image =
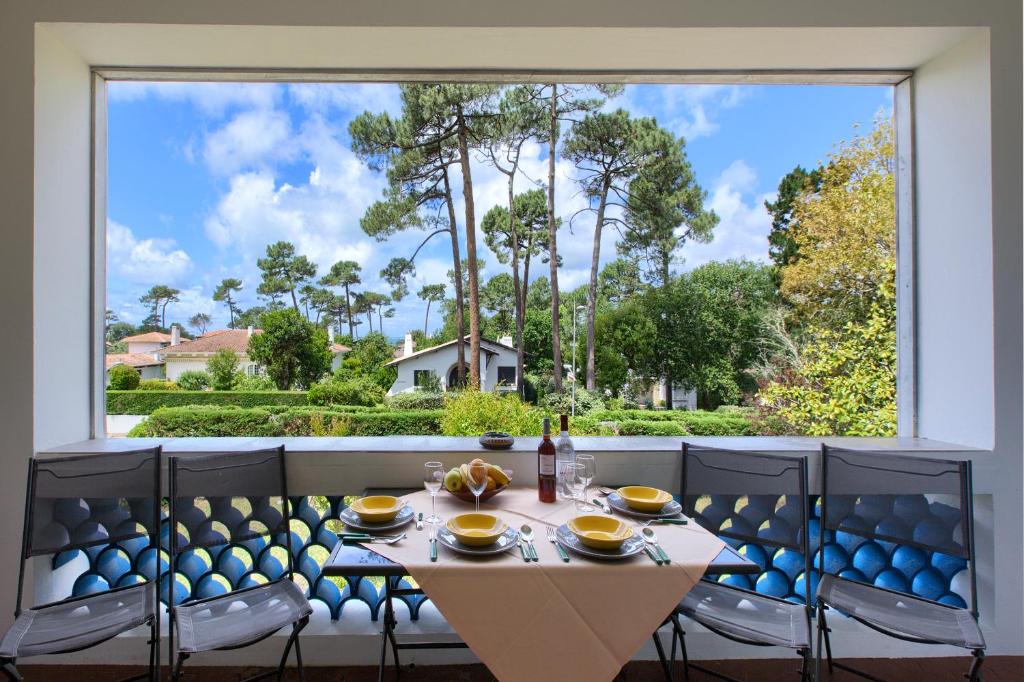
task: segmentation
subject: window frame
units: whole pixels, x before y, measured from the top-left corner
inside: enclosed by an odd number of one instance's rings
[[[444,70],[387,69],[377,70],[138,67],[109,65],[89,67],[92,75],[90,132],[91,248],[90,299],[92,303],[89,348],[93,364],[90,373],[91,438],[106,438],[105,382],[106,240],[108,166],[107,161],[107,82],[112,81],[192,81],[282,83],[298,82],[333,83],[462,81],[467,82],[528,83],[707,84],[889,85],[893,87],[893,121],[895,142],[896,286],[897,375],[896,379],[897,437],[917,437],[918,431],[917,319],[916,254],[917,250],[914,181],[914,130],[913,71],[897,69],[775,70],[545,71],[506,69]]]

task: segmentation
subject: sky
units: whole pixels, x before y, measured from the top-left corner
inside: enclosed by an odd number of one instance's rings
[[[260,279],[256,262],[270,242],[290,241],[325,273],[339,259],[361,263],[364,289],[387,294],[390,288],[378,274],[392,257],[407,256],[420,240],[409,234],[379,243],[361,231],[359,221],[368,206],[383,196],[385,177],[367,167],[350,150],[348,122],[364,111],[399,113],[398,86],[390,84],[116,83],[109,84],[108,137],[107,306],[123,320],[138,324],[148,312],[138,300],[153,284],[166,284],[181,290],[180,301],[168,307],[168,320],[186,322],[194,313],[208,313],[213,319],[212,330],[228,326],[227,307],[211,299],[215,285],[228,276],[244,281],[238,298],[243,309],[261,303],[255,292]],[[812,167],[822,163],[838,142],[870,127],[878,115],[892,115],[892,90],[886,86],[764,85],[630,85],[604,108],[622,108],[637,116],[651,116],[686,142],[685,149],[698,182],[707,193],[706,205],[721,219],[709,244],[686,243],[675,270],[685,271],[710,261],[741,258],[766,262],[770,219],[763,202],[773,199],[780,179],[797,165]],[[588,204],[576,185],[573,164],[559,158],[556,175],[556,210],[564,219],[559,235],[560,287],[566,291],[584,284],[589,272],[594,230],[592,214],[582,213],[570,224],[569,217]],[[451,263],[451,245],[438,236],[418,256],[410,295],[395,305],[396,317],[385,321],[384,332],[393,338],[423,325],[424,303],[414,295],[423,284],[446,283]],[[493,206],[506,203],[506,178],[481,160],[472,166],[477,220]],[[516,192],[536,188],[547,175],[547,146],[526,146]],[[485,262],[482,281],[506,270],[488,250],[478,227],[478,257]],[[615,230],[605,228],[601,264],[615,259]],[[545,274],[547,267],[531,268],[531,278]],[[461,202],[457,208],[465,255]],[[432,315],[431,332],[441,324],[440,315]],[[455,172],[452,187],[461,187],[461,177]]]

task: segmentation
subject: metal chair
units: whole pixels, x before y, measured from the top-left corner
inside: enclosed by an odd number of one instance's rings
[[[14,623],[0,642],[0,665],[9,679],[22,680],[15,663],[23,657],[74,652],[94,646],[142,625],[150,626],[148,672],[127,679],[156,679],[159,668],[159,639],[157,575],[147,580],[135,572],[120,585],[97,593],[88,593],[22,610],[25,563],[33,557],[117,544],[139,549],[138,539],[148,539],[149,546],[157,547],[160,523],[161,447],[112,454],[83,455],[55,458],[34,458],[30,460]]]
[[[984,658],[985,642],[977,622],[971,467],[970,461],[951,461],[873,451],[861,451],[822,446],[823,485],[819,563],[824,570],[817,590],[818,638],[816,669],[820,673],[822,638],[830,672],[836,667],[873,681],[879,678],[833,660],[826,610],[832,608],[881,633],[909,642],[953,645],[971,650],[973,658],[967,677],[978,681]],[[837,575],[826,555],[825,532],[832,531],[838,543],[875,544],[884,563],[886,554],[902,553],[900,561],[918,569],[911,584],[920,595],[887,588],[887,575],[875,579],[876,584],[869,584],[856,575]],[[932,590],[935,567],[918,566],[927,551],[941,553],[942,559],[968,571],[970,606],[965,608],[922,596]],[[902,580],[899,575],[891,574],[895,583]]]
[[[286,626],[292,627],[277,670],[255,675],[253,680],[276,674],[282,680],[289,653],[294,644],[300,679],[305,680],[298,636],[307,623],[312,610],[303,592],[294,582],[294,555],[292,549],[284,446],[272,449],[198,457],[173,457],[170,461],[170,531],[168,540],[172,573],[169,577],[167,601],[170,611],[169,647],[173,681],[179,679],[185,659],[200,652],[243,648],[265,639]],[[282,536],[287,550],[287,567],[276,579],[205,598],[178,601],[174,595],[182,553],[195,549],[224,548],[231,544],[261,543],[263,538],[278,539]],[[223,510],[222,518],[214,518],[210,510]]]
[[[683,631],[678,616],[683,615],[721,636],[739,643],[757,646],[778,646],[794,649],[801,658],[800,680],[810,680],[811,648],[811,564],[807,533],[808,511],[807,461],[805,457],[788,457],[701,447],[684,443],[681,488],[684,512],[707,530],[722,537],[759,546],[776,548],[776,552],[800,552],[795,564],[803,568],[804,584],[799,604],[784,598],[789,590],[788,579],[773,587],[765,579],[765,593],[704,578],[686,595],[670,617],[673,628],[671,660],[674,666],[676,641],[680,643],[686,680],[691,667],[723,680],[734,679],[689,661]]]

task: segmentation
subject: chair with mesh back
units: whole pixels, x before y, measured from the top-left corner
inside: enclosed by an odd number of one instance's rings
[[[294,644],[300,679],[304,678],[298,635],[307,623],[312,610],[302,590],[293,582],[294,566],[289,515],[284,446],[278,448],[198,457],[173,457],[170,461],[170,485],[171,503],[169,543],[173,580],[168,580],[171,626],[169,634],[173,679],[179,679],[184,660],[200,652],[242,648],[260,641],[290,625],[291,629],[278,669],[249,679],[256,679],[276,674],[281,680],[291,649]],[[266,581],[256,580],[250,585],[205,598],[177,598],[176,592],[182,554],[225,548],[231,545],[270,547],[283,538],[287,556],[279,576]]]
[[[881,633],[909,642],[952,645],[971,650],[974,657],[968,673],[969,680],[979,680],[986,645],[977,622],[971,469],[970,462],[935,459],[875,451],[860,451],[823,446],[823,485],[819,563],[824,570],[817,590],[818,604],[818,647],[817,666],[820,670],[823,637],[829,670],[837,667],[873,681],[878,678],[833,660],[825,610],[836,610]],[[869,583],[872,571],[836,572],[837,564],[826,555],[825,533],[834,533],[835,545],[853,548],[865,557],[859,564],[865,570],[872,556],[877,554],[877,565],[886,567]],[[970,601],[969,607],[956,594],[946,593],[938,568],[951,566],[967,578]]]
[[[811,574],[808,534],[807,460],[803,457],[788,457],[696,446],[684,443],[681,490],[684,512],[707,530],[725,539],[774,549],[776,553],[785,553],[787,562],[801,568],[805,577]],[[802,681],[810,678],[811,644],[810,580],[804,579],[802,592],[794,597],[789,592],[789,581],[783,580],[773,587],[771,579],[758,582],[758,591],[707,578],[698,582],[679,604],[671,618],[673,626],[672,658],[674,662],[676,641],[680,643],[687,680],[690,666],[721,679],[732,678],[688,661],[684,632],[677,616],[683,615],[725,638],[748,645],[785,647],[795,650],[802,658],[800,673]]]
[[[148,624],[150,653],[148,672],[128,679],[155,678],[159,665],[158,599],[155,574],[149,581],[138,573],[126,572],[113,586],[99,574],[90,576],[94,581],[69,598],[21,610],[25,565],[32,557],[84,551],[110,544],[126,563],[124,546],[137,552],[143,545],[157,546],[160,521],[160,447],[129,452],[52,458],[34,458],[30,460],[16,602],[15,622],[0,641],[0,662],[9,679],[22,680],[15,664],[19,659],[36,655],[66,653],[89,648],[135,628]]]

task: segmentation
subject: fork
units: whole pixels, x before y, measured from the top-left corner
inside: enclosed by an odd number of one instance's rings
[[[554,544],[563,562],[569,562],[570,558],[560,543],[558,543],[556,536],[555,529],[551,527],[546,527],[546,536],[549,541]]]
[[[437,526],[431,525],[428,535],[428,540],[430,549],[429,552],[429,557],[431,562],[437,562]]]
[[[351,535],[341,536],[342,542],[353,542],[375,544],[393,544],[407,537],[406,533],[404,532],[397,535],[387,536],[355,535]]]

